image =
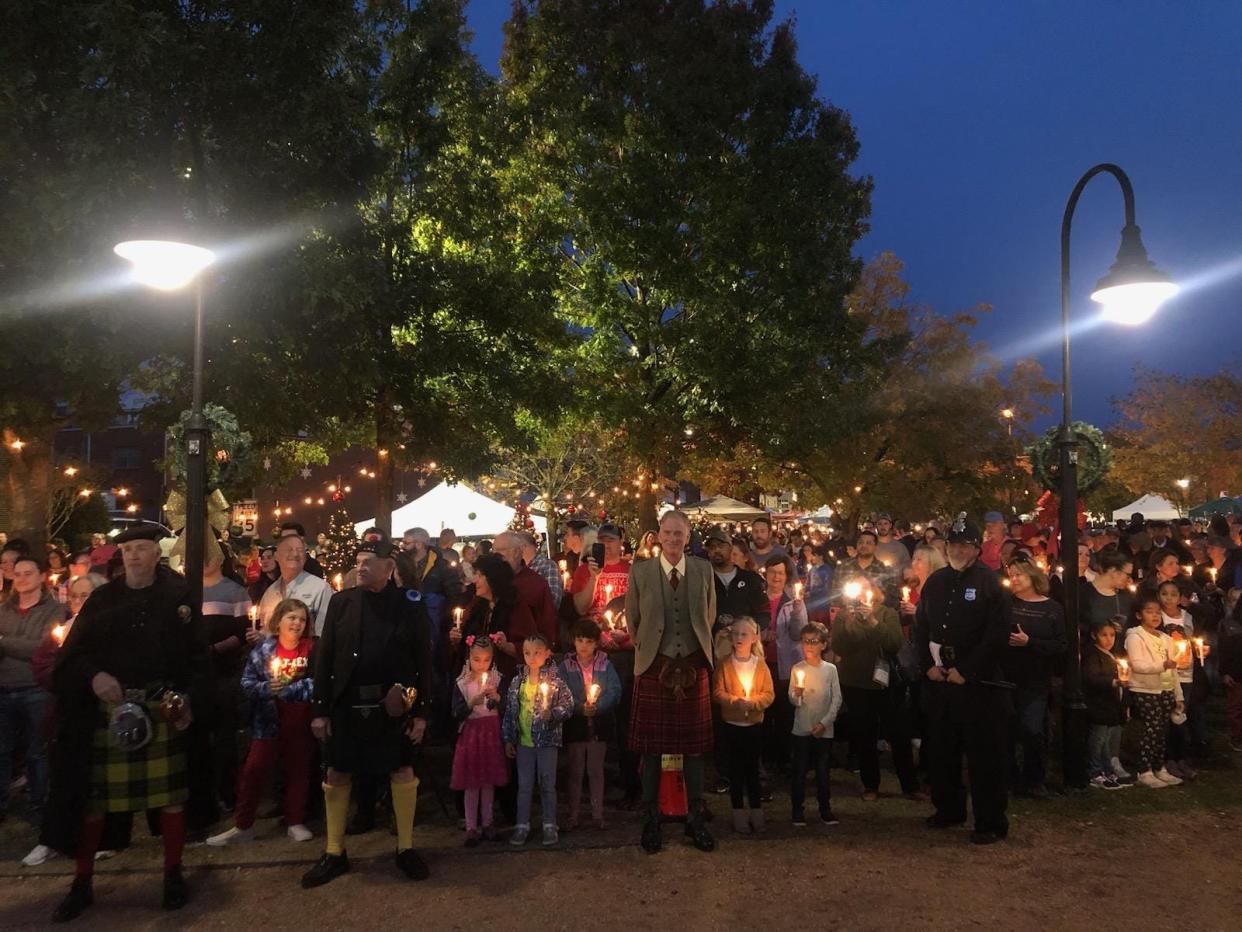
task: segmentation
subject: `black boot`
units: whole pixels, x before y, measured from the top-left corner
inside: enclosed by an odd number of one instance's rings
[[[662,848],[662,834],[658,806],[654,804],[648,804],[645,808],[643,815],[641,845],[644,851],[649,854],[658,853]]]
[[[68,922],[78,917],[82,912],[93,904],[92,877],[75,877],[69,892],[57,906],[51,917],[54,922]]]
[[[165,910],[178,910],[185,906],[189,899],[189,890],[182,873],[182,869],[179,865],[166,870],[164,874],[162,906]]]
[[[414,849],[410,848],[398,852],[396,856],[396,863],[399,869],[410,879],[416,881],[426,880],[429,876],[429,869],[426,863]]]
[[[687,820],[685,828],[686,836],[690,838],[694,846],[701,851],[710,852],[715,850],[716,844],[714,839],[707,827],[702,801],[695,803]]]
[[[304,874],[301,880],[302,887],[307,889],[320,886],[327,883],[349,871],[350,867],[346,853],[343,852],[339,855],[325,853],[315,865]]]

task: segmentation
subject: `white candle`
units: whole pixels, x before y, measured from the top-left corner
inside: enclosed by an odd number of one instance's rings
[[[458,607],[453,610],[454,620],[454,625],[455,629],[460,630],[462,625],[464,611],[462,607]]]
[[[613,622],[614,613],[610,610],[606,610],[603,614],[606,630],[612,630]]]
[[[558,568],[563,574],[567,572],[568,564],[567,560],[563,559],[558,561]]]
[[[903,586],[901,592],[903,602],[909,602],[910,597],[911,593],[911,588],[908,586]]]
[[[805,671],[801,669],[796,671],[796,686],[803,689],[805,680]]]
[[[1214,584],[1216,583],[1218,570],[1215,566],[1208,568],[1208,572],[1210,576],[1212,583]]]
[[[606,584],[604,587],[605,603],[610,602],[612,598],[612,594],[614,587],[612,584]]]
[[[487,688],[488,676],[488,672],[484,671],[480,677],[480,693],[485,692]]]
[[[797,600],[801,600],[803,592],[803,582],[796,582],[794,586],[795,598]]]
[[[333,578],[333,586],[337,591],[341,591],[343,587],[343,576],[341,573],[337,573]]]
[[[1123,658],[1117,658],[1118,678],[1120,682],[1125,683],[1129,681],[1129,664],[1127,659]]]
[[[1205,659],[1205,639],[1202,637],[1195,637],[1193,640],[1201,664]]]
[[[278,678],[280,667],[280,659],[276,657],[273,657],[270,664],[271,675],[273,679]]]
[[[541,696],[543,710],[545,711],[550,708],[549,694],[550,684],[546,682],[542,682],[539,687],[539,691]]]
[[[595,704],[600,694],[601,688],[599,684],[593,682],[588,689],[588,702],[591,704]]]
[[[259,627],[258,624],[258,609],[256,605],[251,605],[248,611],[248,613],[251,629],[257,631]]]

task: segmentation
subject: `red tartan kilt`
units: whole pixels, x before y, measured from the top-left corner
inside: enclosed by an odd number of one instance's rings
[[[660,665],[658,658],[651,668],[635,678],[631,711],[630,746],[635,753],[682,754],[700,754],[712,751],[713,733],[711,710],[711,670],[704,664],[697,672],[696,683],[686,690],[684,699],[678,700],[671,689],[662,685],[657,670]]]

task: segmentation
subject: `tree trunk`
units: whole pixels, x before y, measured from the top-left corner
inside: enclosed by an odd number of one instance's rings
[[[9,502],[9,539],[20,537],[30,543],[35,553],[40,552],[47,535],[55,426],[50,426],[43,435],[20,437],[7,427],[3,432],[5,449],[10,461],[6,482],[6,489]],[[12,447],[20,438],[26,441],[20,450]]]
[[[376,506],[375,525],[392,537],[392,515],[394,504],[394,452],[396,440],[391,408],[386,391],[382,387],[377,394],[376,407],[376,468]]]
[[[558,524],[555,505],[554,491],[550,489],[540,491],[544,502],[546,523],[545,547],[549,560],[557,553],[558,540]]]
[[[637,506],[638,520],[638,537],[647,531],[658,530],[658,513],[659,501],[656,489],[651,488],[654,484],[659,487],[660,483],[658,478],[661,474],[658,469],[650,467],[644,471],[648,474],[643,479],[639,489]]]

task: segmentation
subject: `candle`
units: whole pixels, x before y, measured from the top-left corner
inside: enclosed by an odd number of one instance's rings
[[[336,591],[341,591],[343,587],[343,576],[341,573],[337,573],[333,578],[332,584]]]
[[[480,693],[485,692],[487,688],[488,677],[489,675],[487,671],[484,671],[480,677]]]
[[[252,604],[248,611],[248,615],[251,629],[258,631],[258,607]]]
[[[546,711],[550,708],[549,695],[550,684],[546,682],[542,682],[539,687],[543,710]]]
[[[610,610],[606,610],[603,614],[606,630],[612,630],[613,622],[614,613]]]
[[[1118,678],[1121,683],[1127,683],[1130,677],[1129,664],[1127,659],[1123,658],[1117,658]]]
[[[60,573],[52,573],[49,577],[49,581],[50,585],[54,587],[58,585],[60,578]]]
[[[796,686],[803,689],[805,680],[805,670],[800,669],[795,671],[796,681]]]
[[[903,586],[901,592],[903,602],[909,602],[910,597],[911,593],[911,588],[908,586]]]
[[[1175,656],[1176,662],[1179,668],[1188,657],[1189,646],[1188,642],[1184,640],[1177,640],[1175,643]]]
[[[607,584],[603,587],[604,589],[605,601],[606,603],[610,602],[612,598],[612,594],[614,587],[612,584]]]
[[[869,587],[864,594],[864,602],[867,607],[871,607],[873,600],[873,592]]]
[[[462,607],[458,607],[453,610],[454,622],[454,628],[460,631],[462,624],[464,611]]]
[[[588,689],[588,703],[592,705],[596,703],[600,694],[601,688],[599,684],[592,682]]]
[[[51,632],[52,636],[58,645],[63,644],[67,631],[67,627],[64,623],[54,626]]]
[[[568,568],[568,563],[566,559],[562,559],[558,561],[558,567],[562,574],[566,573]]]
[[[1202,637],[1195,637],[1193,640],[1197,654],[1201,663],[1205,661],[1205,639]]]
[[[654,545],[652,549],[653,555],[656,558],[660,557],[662,551],[660,545]]]
[[[1218,569],[1213,566],[1208,568],[1208,572],[1210,576],[1212,583],[1216,584]]]
[[[795,598],[797,600],[801,600],[803,593],[804,584],[800,582],[796,582],[794,586]]]
[[[270,664],[270,669],[272,678],[275,679],[278,677],[280,668],[280,659],[276,657],[273,657]]]
[[[567,571],[562,573],[562,582],[565,587],[569,586],[571,579],[571,574]]]
[[[1182,565],[1181,569],[1185,575],[1189,576],[1192,575],[1193,569],[1193,565]]]
[[[1002,587],[1009,588],[1011,587],[1011,580],[1007,577],[1001,580]]]
[[[1132,593],[1137,592],[1137,585],[1131,584],[1126,588]]]

